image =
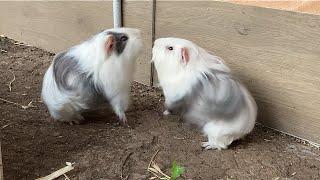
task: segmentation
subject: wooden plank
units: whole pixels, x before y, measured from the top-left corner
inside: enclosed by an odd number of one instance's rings
[[[0,33],[7,35],[12,38],[52,51],[57,52],[67,48],[84,40],[103,29],[113,27],[112,12],[112,2],[108,1],[90,2],[64,1],[56,2],[52,1],[48,2],[0,2]]]
[[[269,8],[285,10],[292,11],[308,13],[313,14],[320,14],[320,1],[308,0],[307,1],[303,0],[293,0],[295,1],[281,0],[274,1],[270,0],[269,1],[253,0],[224,0],[227,2],[231,2],[244,5],[249,5],[254,6],[265,7]]]
[[[209,1],[203,2],[186,1],[182,2],[173,2],[159,1],[157,4],[156,37],[163,37],[174,36],[189,39],[226,60],[227,64],[233,69],[235,74],[241,78],[255,96],[259,106],[259,121],[274,128],[320,144],[320,117],[318,113],[320,106],[320,60],[320,16],[291,12],[220,2]]]
[[[127,27],[139,28],[142,32],[142,36],[144,47],[144,49],[140,57],[137,61],[137,66],[135,76],[141,83],[149,85],[150,83],[151,66],[150,62],[151,58],[152,40],[152,32],[151,34],[152,26],[152,1],[124,1],[123,6],[123,25]]]
[[[112,5],[112,0],[107,1],[58,1],[22,2],[8,1],[6,2],[0,1],[0,33],[19,41],[51,51],[58,52],[82,41],[104,29],[111,28],[113,27]],[[151,13],[148,12],[148,4],[145,2],[129,2],[125,4],[124,9],[129,12],[125,13],[125,25],[140,28],[147,30],[151,19]],[[150,50],[151,46],[146,48],[138,65],[135,80],[146,84],[149,83],[149,72],[147,62],[149,58],[146,52]],[[150,34],[146,31],[143,35],[146,36]],[[146,46],[148,46],[148,39],[146,39]],[[138,11],[130,8],[136,8]],[[148,19],[148,15],[150,16],[150,20]]]

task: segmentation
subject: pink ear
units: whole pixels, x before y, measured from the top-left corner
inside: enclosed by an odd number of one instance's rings
[[[183,62],[186,64],[189,62],[189,53],[188,49],[184,47],[184,48],[181,49],[181,53]]]
[[[108,56],[110,55],[113,49],[114,42],[114,38],[111,34],[107,39],[105,43],[105,49]]]

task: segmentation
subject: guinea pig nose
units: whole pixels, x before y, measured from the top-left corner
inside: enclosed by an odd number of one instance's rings
[[[125,36],[123,36],[119,39],[122,41],[127,41],[128,39],[128,37],[124,35]]]

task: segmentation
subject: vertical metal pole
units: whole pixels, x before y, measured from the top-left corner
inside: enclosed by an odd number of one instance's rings
[[[153,0],[152,3],[152,48],[156,37],[155,36],[156,30],[156,26],[155,28],[156,24],[156,0]],[[155,68],[153,62],[151,65],[150,83],[151,84],[149,85],[154,86],[154,85],[155,77],[154,79],[155,73]]]
[[[122,27],[122,6],[121,8],[122,4],[122,0],[113,0],[113,14],[114,24],[114,28],[118,28]]]

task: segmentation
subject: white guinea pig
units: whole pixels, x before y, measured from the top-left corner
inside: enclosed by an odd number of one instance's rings
[[[55,120],[79,123],[83,118],[81,114],[83,112],[97,107],[104,103],[109,103],[119,118],[121,124],[126,124],[127,120],[125,114],[129,101],[130,86],[133,79],[135,61],[142,48],[142,43],[139,30],[130,28],[118,28],[105,30],[78,45],[74,46],[67,50],[56,55],[52,63],[46,73],[44,77],[42,92],[42,99],[47,106],[51,115]]]
[[[209,140],[202,143],[202,147],[206,149],[226,149],[233,141],[242,137],[252,131],[256,120],[257,112],[257,107],[254,100],[248,91],[237,79],[233,77],[229,69],[220,58],[208,53],[204,49],[189,41],[184,39],[174,38],[161,38],[156,40],[154,44],[152,60],[155,65],[161,87],[164,93],[166,110],[164,114],[171,113],[181,115],[183,119],[190,123],[199,125]]]

